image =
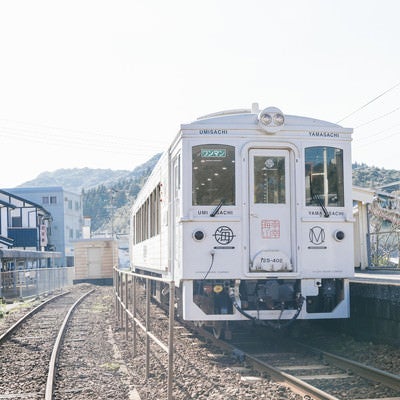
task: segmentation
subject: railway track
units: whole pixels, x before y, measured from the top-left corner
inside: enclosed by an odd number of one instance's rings
[[[245,365],[253,367],[261,374],[267,374],[279,382],[283,382],[295,392],[309,399],[320,400],[356,400],[379,399],[392,400],[400,398],[400,376],[389,373],[352,360],[329,353],[311,346],[289,340],[285,337],[259,335],[248,330],[234,332],[233,340],[228,342],[217,339],[209,332],[201,328],[196,328],[200,335],[205,337],[219,347],[229,352],[243,361]]]
[[[93,292],[93,290],[83,292],[83,290],[76,289],[53,298],[43,303],[28,313],[10,328],[0,336],[0,374],[1,378],[0,385],[0,399],[35,399],[39,398],[48,400],[53,398],[53,386],[58,356],[67,325],[73,311],[84,298]]]
[[[110,325],[110,311],[111,297],[103,294],[105,289],[98,288],[95,293],[86,300],[74,313],[71,319],[58,360],[57,379],[54,386],[53,395],[54,400],[81,399],[137,399],[136,392],[133,388],[129,389],[131,385],[129,372],[119,352],[117,344],[114,339],[114,334]]]

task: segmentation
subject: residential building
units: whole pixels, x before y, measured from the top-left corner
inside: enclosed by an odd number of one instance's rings
[[[0,189],[0,247],[5,249],[9,248],[26,250],[41,251],[49,250],[49,234],[51,231],[51,214],[42,206],[10,192]]]
[[[73,242],[82,237],[83,218],[82,199],[80,194],[73,193],[65,190],[61,187],[31,187],[27,188],[21,187],[19,188],[6,189],[7,191],[36,203],[48,211],[52,215],[51,234],[53,250],[62,253],[64,256],[56,260],[56,264],[60,266],[74,266],[74,247]]]

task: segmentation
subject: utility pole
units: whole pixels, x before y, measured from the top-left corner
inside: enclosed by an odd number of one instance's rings
[[[111,208],[111,236],[114,240],[114,206],[115,194],[119,191],[111,187],[110,191],[111,193]]]

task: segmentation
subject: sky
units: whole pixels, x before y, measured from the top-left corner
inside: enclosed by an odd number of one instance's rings
[[[143,0],[0,0],[0,133],[1,159],[0,188],[13,187],[32,179],[42,172],[66,168],[105,168],[131,170],[167,147],[183,123],[188,123],[205,114],[234,108],[249,108],[257,101],[261,108],[276,106],[286,114],[312,117],[354,128],[352,161],[387,169],[399,169],[400,129],[400,29],[400,2],[396,0]]]

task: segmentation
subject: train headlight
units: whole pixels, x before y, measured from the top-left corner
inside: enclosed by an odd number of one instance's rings
[[[203,240],[205,236],[205,233],[204,232],[200,230],[196,230],[192,235],[194,240],[199,241]]]
[[[283,114],[279,113],[276,113],[273,117],[273,121],[276,126],[280,126],[284,124],[284,118]]]
[[[341,241],[345,238],[345,234],[344,232],[340,230],[336,230],[334,233],[334,236],[335,240],[340,241]]]
[[[272,121],[272,116],[268,113],[261,113],[259,117],[259,121],[262,122],[260,123],[266,126],[270,125]]]
[[[258,116],[259,126],[268,133],[275,133],[280,130],[283,126],[285,122],[285,118],[283,113],[278,108],[274,107],[268,107],[260,112]]]
[[[218,284],[213,287],[213,291],[218,294],[222,292],[224,289],[223,285],[219,284]]]

